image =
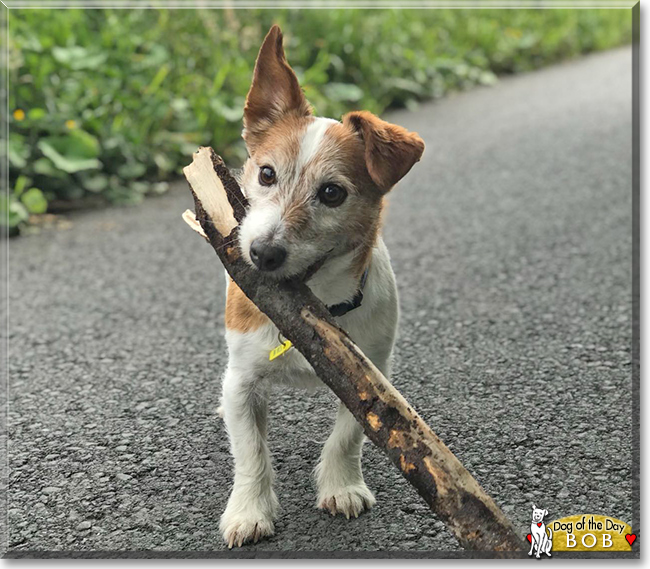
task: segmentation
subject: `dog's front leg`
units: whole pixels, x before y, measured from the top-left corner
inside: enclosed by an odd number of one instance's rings
[[[340,403],[334,428],[323,449],[319,463],[315,471],[318,492],[317,507],[328,511],[333,515],[340,513],[348,518],[352,516],[357,517],[361,512],[374,506],[376,499],[365,483],[361,466],[362,447],[365,437],[362,428],[345,406]],[[380,356],[371,359],[387,378],[390,374],[390,348]]]
[[[540,557],[540,553],[542,552],[543,544],[543,536],[539,535],[536,541],[536,545],[537,545],[535,552],[535,556],[538,560]]]
[[[318,489],[317,507],[328,511],[333,515],[340,513],[348,517],[352,516],[356,517],[363,511],[372,507],[376,501],[372,493],[365,484],[361,467],[361,451],[364,439],[364,434],[362,428],[344,405],[340,403],[335,426],[323,449],[320,460],[315,472]]]
[[[262,537],[272,535],[274,530],[274,519],[277,512],[278,502],[272,487],[274,477],[266,439],[267,401],[268,395],[266,385],[258,378],[245,377],[242,373],[229,368],[224,379],[222,404],[223,414],[230,440],[232,453],[234,458],[234,485],[226,509],[221,518],[220,529],[229,547],[235,545],[240,546],[247,541],[256,541]]]
[[[530,550],[528,553],[529,556],[532,556],[534,547],[536,542],[535,534],[531,532],[531,542],[530,540],[531,545]]]
[[[357,517],[361,512],[374,506],[376,499],[364,481],[361,465],[362,446],[365,438],[362,428],[344,405],[340,403],[334,428],[323,449],[319,463],[315,471],[318,492],[317,507],[328,511],[333,515],[340,513],[348,518],[352,516]],[[394,337],[389,337],[381,350],[373,352],[357,340],[358,344],[386,378],[390,378],[390,360]],[[397,317],[395,304],[395,322]]]

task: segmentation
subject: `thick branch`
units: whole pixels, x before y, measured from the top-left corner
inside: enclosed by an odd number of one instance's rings
[[[237,246],[237,225],[245,214],[246,201],[237,184],[221,160],[211,148],[202,148],[195,153],[193,164],[183,169],[194,196],[197,220],[230,275],[242,290],[294,345],[310,363],[321,380],[331,389],[353,414],[370,440],[385,452],[438,516],[443,519],[465,549],[505,552],[522,552],[524,546],[508,519],[445,445],[412,408],[409,404],[336,323],[326,308],[304,283],[291,281],[268,283],[243,259]],[[191,211],[183,216],[192,225]]]

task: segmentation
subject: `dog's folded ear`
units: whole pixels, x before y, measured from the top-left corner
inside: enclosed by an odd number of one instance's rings
[[[244,109],[244,138],[248,143],[251,136],[260,135],[278,119],[289,113],[293,113],[298,116],[308,116],[312,114],[312,108],[302,92],[297,77],[287,62],[283,47],[283,36],[279,27],[275,24],[268,33],[260,49],[255,65],[252,84],[247,97]]]
[[[407,174],[414,164],[420,160],[425,147],[423,140],[416,133],[411,132],[400,126],[389,123],[366,111],[354,111],[343,116],[343,124],[349,126],[362,137],[365,147],[365,158],[367,170],[375,184],[384,192],[388,191],[402,178]]]

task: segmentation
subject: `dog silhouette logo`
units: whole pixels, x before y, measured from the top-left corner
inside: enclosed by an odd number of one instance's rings
[[[531,533],[526,536],[531,545],[528,555],[532,557],[533,553],[538,560],[543,552],[551,558],[552,540],[552,531],[550,527],[547,528],[543,518],[549,513],[546,509],[538,509],[534,504],[532,507],[532,520],[530,528]]]

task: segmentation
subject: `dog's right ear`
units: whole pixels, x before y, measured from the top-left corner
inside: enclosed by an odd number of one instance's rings
[[[252,84],[247,97],[244,109],[244,127],[243,136],[247,143],[253,142],[255,138],[261,136],[278,119],[290,113],[300,116],[308,116],[312,115],[312,110],[301,89],[297,77],[287,62],[283,48],[283,36],[279,27],[275,24],[268,33],[260,49],[255,65]]]
[[[404,128],[384,121],[368,111],[354,111],[342,116],[342,122],[358,134],[364,142],[366,167],[370,176],[382,193],[386,193],[402,178],[406,175],[415,163],[419,161],[424,151],[425,145],[417,133],[411,132]]]
[[[532,508],[534,510],[536,510],[536,507],[533,503]]]

